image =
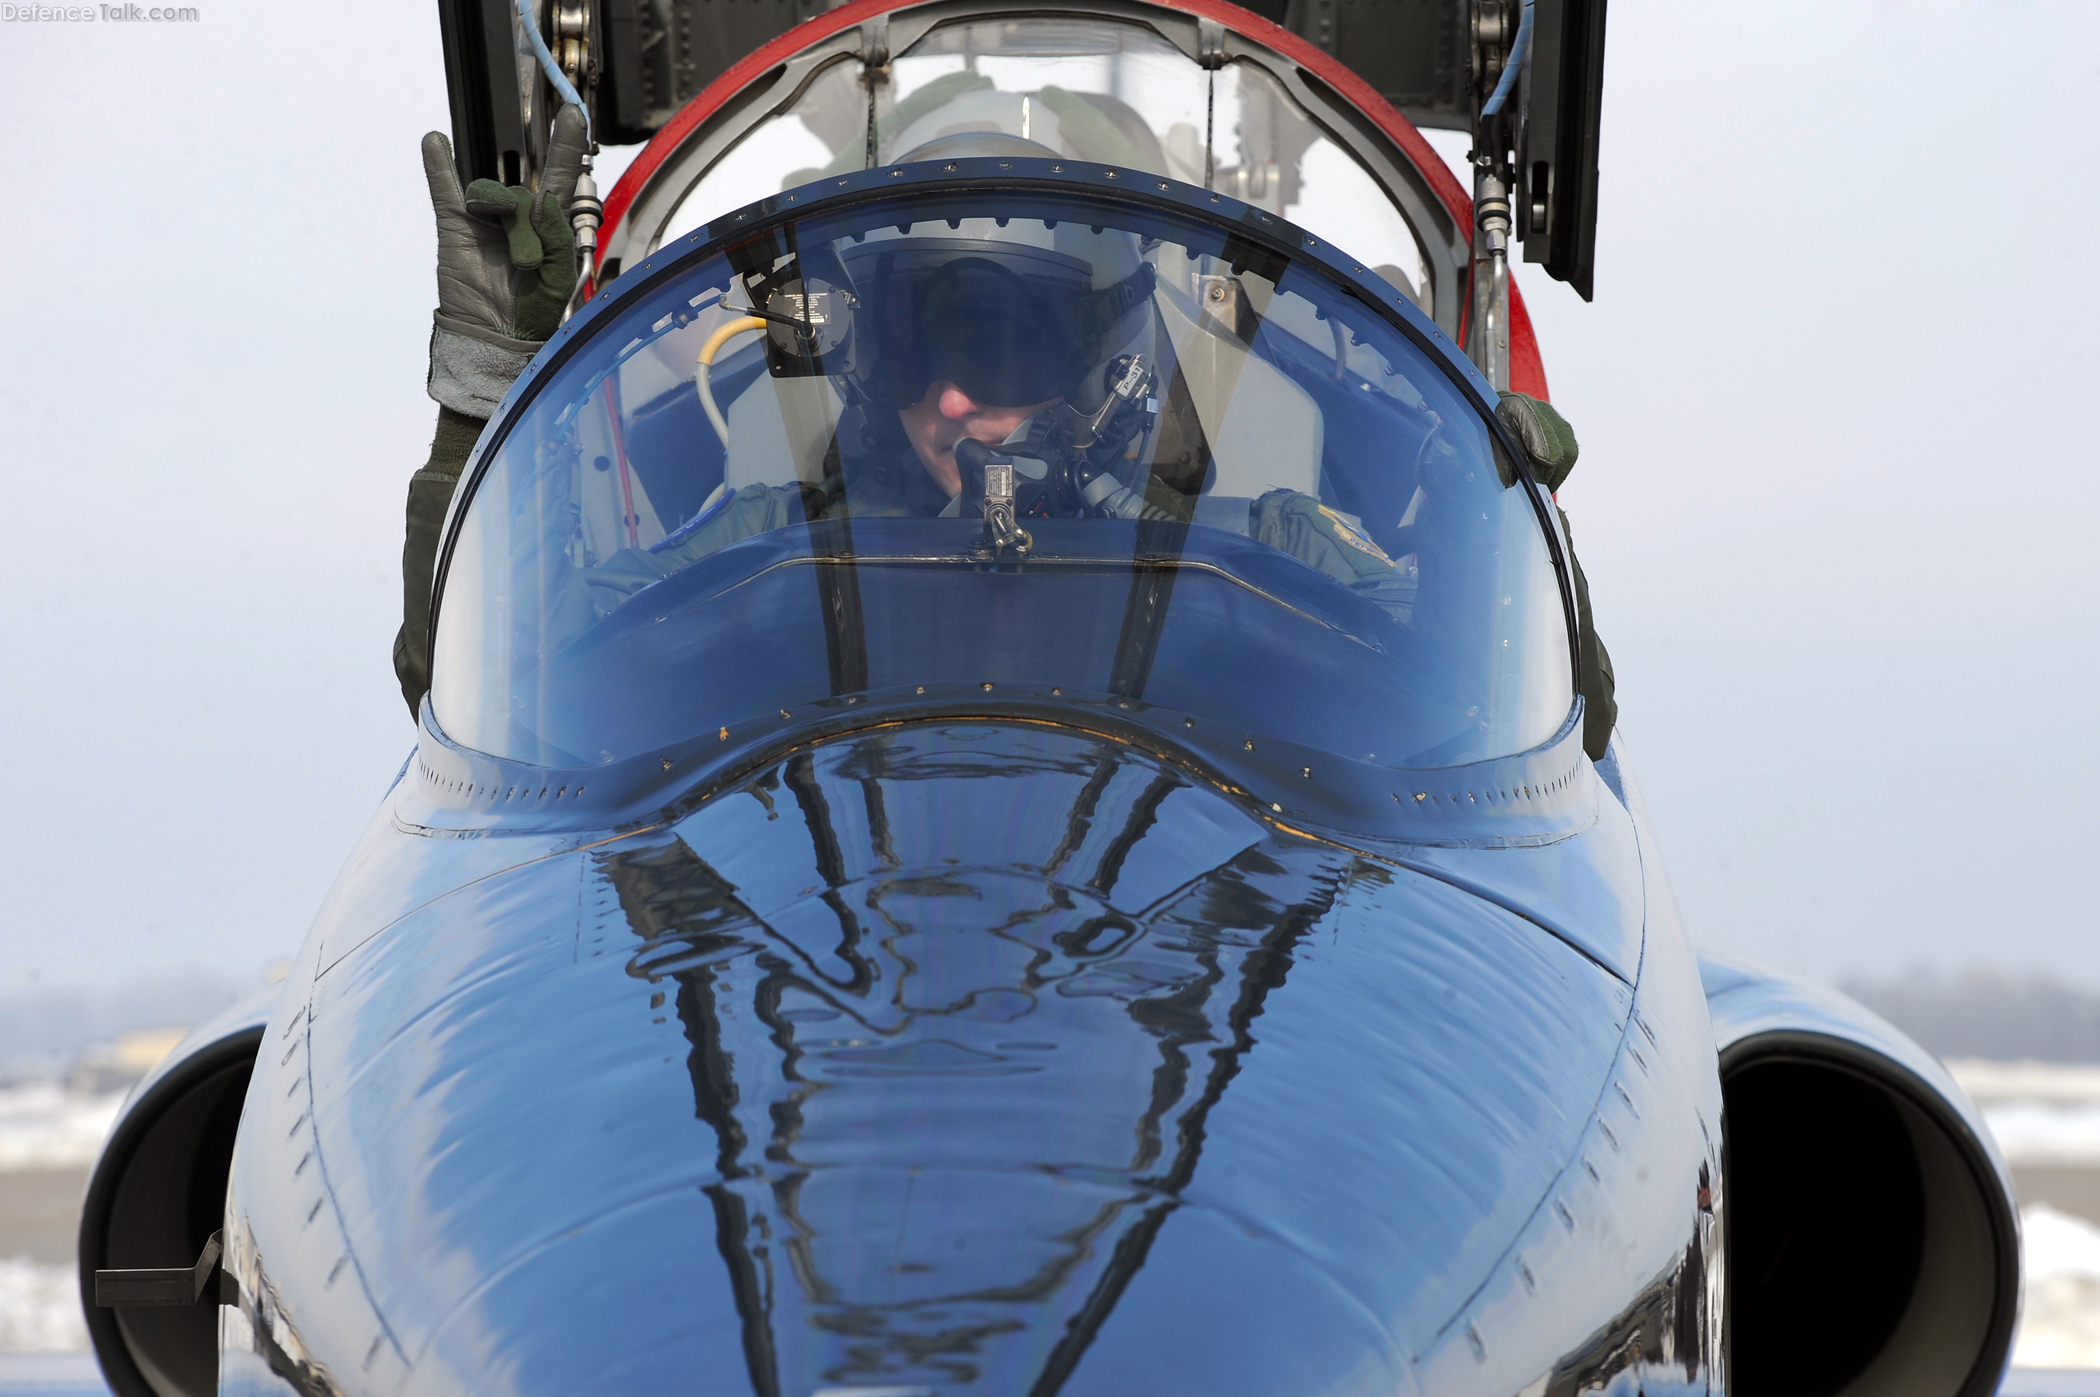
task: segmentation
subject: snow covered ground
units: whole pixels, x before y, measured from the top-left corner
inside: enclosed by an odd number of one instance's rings
[[[0,1352],[67,1352],[87,1349],[88,1339],[82,1316],[77,1276],[72,1266],[45,1265],[22,1259],[0,1259]]]
[[[1981,1108],[2006,1160],[2016,1170],[2100,1169],[2100,1067],[1952,1059],[1947,1068]],[[2022,1321],[2014,1363],[2029,1367],[2100,1368],[2100,1226],[2042,1204],[2032,1202],[2022,1210],[2024,1294]]]
[[[2100,1167],[2100,1104],[2061,1105],[2043,1102],[2016,1102],[1987,1108],[1986,1119],[2010,1164],[2033,1167],[2052,1166]]]
[[[2017,1366],[2047,1368],[2100,1368],[2100,1228],[2039,1204],[2022,1211],[2024,1298],[2021,1327],[2015,1344],[2014,1361]]]
[[[33,1083],[0,1088],[0,1188],[6,1187],[8,1175],[28,1171],[87,1169],[123,1100],[123,1091],[94,1095],[74,1094],[55,1083]],[[84,1349],[88,1342],[79,1307],[77,1275],[71,1265],[40,1262],[24,1256],[0,1256],[0,1353],[70,1352]]]
[[[1951,1073],[1980,1107],[2009,1164],[2015,1167],[2100,1167],[2100,1067],[2026,1062],[1998,1062],[1956,1059],[1946,1063]]]
[[[75,1095],[56,1083],[33,1083],[0,1089],[0,1171],[87,1167],[92,1161],[124,1098],[122,1091],[98,1095]]]

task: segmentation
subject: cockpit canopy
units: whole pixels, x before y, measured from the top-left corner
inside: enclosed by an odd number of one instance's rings
[[[1152,174],[1214,190],[1298,224],[1347,250],[1456,334],[1472,225],[1453,215],[1427,174],[1296,63],[1219,25],[1207,31],[1193,12],[1144,5],[1122,13],[1060,13],[982,6],[902,9],[881,21],[887,47],[874,52],[861,28],[809,41],[795,56],[680,139],[661,165],[652,166],[607,237],[613,271],[738,208],[813,180],[903,160],[927,144],[957,133],[1000,132],[1035,142],[1058,156]]]
[[[1541,496],[1509,462],[1419,313],[1364,268],[1328,263],[1301,234],[1228,199],[1133,172],[1014,154],[834,175],[714,225],[715,240],[632,272],[581,320],[485,447],[448,551],[433,656],[432,712],[451,740],[505,758],[558,767],[617,761],[717,733],[745,735],[828,705],[944,711],[1003,702],[1109,705],[1132,722],[1268,736],[1380,767],[1442,767],[1528,750],[1561,729],[1574,699],[1565,603]]]

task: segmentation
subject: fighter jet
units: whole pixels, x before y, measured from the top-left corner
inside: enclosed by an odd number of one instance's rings
[[[1508,266],[1515,254],[1590,293],[1603,39],[1602,0],[1299,0],[1264,15],[1211,0],[861,0],[833,9],[713,0],[451,1],[444,10],[461,173],[531,183],[556,103],[577,97],[601,145],[648,140],[601,206],[587,185],[574,208],[590,257],[574,311],[488,424],[448,519],[419,737],[278,988],[195,1033],[133,1096],[94,1169],[80,1241],[82,1292],[103,1372],[124,1396],[697,1393],[770,1397],[1507,1397],[1606,1392],[1965,1397],[1997,1390],[2018,1309],[2018,1232],[2007,1171],[1975,1109],[1928,1054],[1851,1001],[1690,949],[1620,740],[1588,750],[1573,570],[1550,461],[1499,405],[1547,384]],[[1423,124],[1472,132],[1475,188],[1463,189],[1419,134]]]

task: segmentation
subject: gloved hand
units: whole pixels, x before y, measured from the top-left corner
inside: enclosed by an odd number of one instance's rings
[[[1579,456],[1579,447],[1572,428],[1550,404],[1523,394],[1503,392],[1495,415],[1518,439],[1531,461],[1533,478],[1551,493],[1557,491],[1569,475]]]
[[[574,237],[567,207],[576,187],[587,136],[581,109],[567,105],[555,116],[547,163],[537,192],[483,178],[461,192],[450,142],[436,131],[423,138],[422,153],[438,231],[438,305],[431,344],[428,392],[440,404],[471,417],[487,419],[539,347],[556,330],[576,284]]]
[[[1579,688],[1585,699],[1584,749],[1593,761],[1603,761],[1616,720],[1615,676],[1610,657],[1594,627],[1587,579],[1573,551],[1572,528],[1564,511],[1559,514],[1566,539],[1577,618],[1580,669]],[[1580,452],[1572,426],[1548,403],[1522,394],[1503,392],[1495,415],[1517,438],[1529,460],[1532,478],[1551,493],[1557,491],[1569,476]]]

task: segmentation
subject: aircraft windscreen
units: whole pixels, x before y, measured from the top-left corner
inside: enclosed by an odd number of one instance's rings
[[[463,506],[438,612],[431,701],[440,727],[464,746],[542,765],[595,764],[868,699],[939,705],[1003,699],[1102,703],[1187,724],[1220,723],[1383,766],[1446,766],[1530,749],[1562,726],[1574,694],[1561,594],[1536,499],[1497,449],[1477,410],[1427,352],[1337,280],[1200,219],[1071,193],[942,188],[895,195],[775,225],[623,299],[505,427]]]

